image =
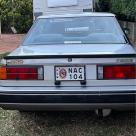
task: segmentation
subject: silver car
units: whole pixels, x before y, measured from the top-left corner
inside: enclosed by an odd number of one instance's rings
[[[79,14],[50,15],[39,17],[32,27],[31,29],[22,43],[17,49],[5,57],[6,64],[0,68],[0,107],[5,109],[30,111],[31,110],[71,110],[83,110],[98,109],[98,114],[102,113],[102,109],[113,109],[134,110],[136,93],[136,61],[135,50],[122,30],[114,15],[109,13],[83,13]]]

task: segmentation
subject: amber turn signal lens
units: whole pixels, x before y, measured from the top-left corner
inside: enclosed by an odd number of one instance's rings
[[[0,80],[4,80],[7,79],[7,72],[6,67],[0,67]]]

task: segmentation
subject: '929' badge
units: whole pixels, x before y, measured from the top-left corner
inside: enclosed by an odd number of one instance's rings
[[[7,64],[12,65],[20,65],[24,63],[24,61],[22,60],[7,60]]]

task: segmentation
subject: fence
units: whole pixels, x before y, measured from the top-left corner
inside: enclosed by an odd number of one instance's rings
[[[120,25],[121,24],[123,28],[128,28],[129,30],[129,32],[128,36],[131,42],[135,45],[136,45],[136,22],[130,22],[124,21],[120,21]]]

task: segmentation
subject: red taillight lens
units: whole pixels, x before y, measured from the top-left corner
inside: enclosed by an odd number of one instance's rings
[[[120,65],[122,66],[118,65],[115,65],[111,66],[101,66],[101,74],[99,71],[99,67],[98,70],[99,75],[102,75],[99,77],[98,75],[99,79],[106,79],[104,80],[108,79],[112,79],[110,80],[115,79],[136,79],[136,66],[134,65]]]
[[[3,71],[3,74],[2,72],[0,73],[4,76],[0,76],[0,79],[3,80],[43,80],[43,68],[41,67],[4,67],[6,68],[2,67],[0,71]],[[3,70],[4,69],[6,70]]]
[[[12,68],[7,68],[7,72],[10,73],[37,73],[37,70],[39,69],[35,68],[21,68],[23,67],[19,68],[21,67],[14,68],[10,67]]]

